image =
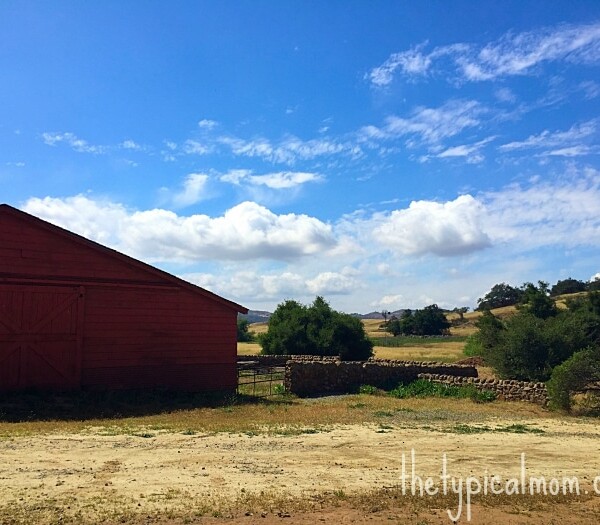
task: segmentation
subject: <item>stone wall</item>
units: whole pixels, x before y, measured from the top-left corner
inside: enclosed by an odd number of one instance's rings
[[[238,355],[237,358],[238,363],[245,362],[253,362],[260,366],[268,367],[275,366],[285,366],[288,360],[301,361],[309,361],[332,362],[339,360],[337,357],[327,357],[308,355],[246,355],[248,356]]]
[[[422,373],[418,377],[422,379],[426,379],[433,382],[456,386],[462,386],[471,384],[481,391],[491,391],[495,393],[499,399],[511,401],[526,401],[536,403],[546,407],[548,403],[548,395],[545,383],[526,382],[514,380],[506,380],[484,379],[473,377],[458,377],[454,375],[444,374]]]
[[[428,362],[381,360],[371,359],[365,362],[349,361],[340,361],[334,358],[316,359],[307,360],[296,357],[287,361],[284,382],[286,391],[301,396],[309,396],[313,395],[356,392],[361,385],[371,385],[379,388],[390,389],[396,386],[401,382],[407,383],[416,380],[420,374],[439,374],[477,378],[477,370],[474,366]]]

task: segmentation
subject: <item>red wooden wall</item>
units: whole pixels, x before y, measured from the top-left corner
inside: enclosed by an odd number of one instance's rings
[[[233,390],[236,385],[236,314],[244,308],[146,265],[5,206],[0,206],[0,390],[33,387],[68,388],[79,387],[120,388],[163,387],[198,390]]]

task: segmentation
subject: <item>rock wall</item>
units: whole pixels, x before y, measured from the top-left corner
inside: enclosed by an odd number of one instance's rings
[[[472,366],[430,362],[380,360],[372,359],[364,362],[348,361],[340,361],[334,358],[313,358],[309,360],[294,355],[294,359],[287,360],[284,381],[286,391],[301,396],[340,393],[349,393],[357,391],[361,385],[371,385],[379,388],[390,389],[402,382],[406,383],[416,380],[420,374],[441,374],[445,375],[477,378],[477,369]]]
[[[513,401],[526,401],[536,403],[546,407],[548,403],[548,395],[546,387],[544,383],[526,382],[514,380],[506,380],[484,379],[473,377],[458,377],[454,375],[446,374],[422,373],[418,377],[422,379],[426,379],[433,382],[456,386],[462,386],[471,384],[481,391],[491,391],[496,393],[498,399]]]
[[[308,355],[246,355],[248,356],[238,355],[237,358],[238,363],[245,362],[243,363],[253,362],[261,366],[267,367],[276,366],[285,366],[288,360],[301,361],[311,361],[330,362],[334,362],[339,359],[336,357],[327,357]]]

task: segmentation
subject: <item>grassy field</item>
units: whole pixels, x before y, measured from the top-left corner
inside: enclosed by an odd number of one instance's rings
[[[382,321],[368,319],[363,321],[367,335],[375,341],[374,349],[375,357],[382,359],[415,360],[451,362],[457,361],[464,357],[463,352],[466,336],[476,330],[474,325],[452,330],[453,337],[447,338],[427,338],[409,337],[395,338],[380,328]],[[238,343],[238,355],[258,355],[261,349],[259,343]],[[268,327],[267,323],[256,323],[249,326],[249,331],[254,334],[265,333]]]

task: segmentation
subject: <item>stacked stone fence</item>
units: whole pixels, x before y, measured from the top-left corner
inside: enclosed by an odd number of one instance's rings
[[[243,362],[246,363],[251,362],[255,363],[259,366],[266,367],[282,367],[286,365],[287,361],[291,360],[298,361],[309,361],[332,362],[339,361],[338,357],[329,356],[299,355],[238,355],[237,360],[238,364]]]
[[[474,366],[429,362],[382,360],[372,359],[364,362],[352,361],[340,361],[334,358],[304,359],[297,357],[287,360],[284,381],[286,391],[301,396],[307,396],[342,393],[349,393],[357,391],[361,385],[369,385],[385,389],[392,389],[400,383],[407,383],[418,379],[420,374],[446,375],[477,378],[477,371]]]
[[[524,401],[536,403],[543,406],[547,406],[548,402],[548,394],[545,384],[540,382],[528,382],[513,380],[484,379],[476,377],[461,377],[454,375],[446,374],[422,373],[417,378],[428,380],[432,382],[455,386],[460,386],[473,385],[478,391],[490,391],[495,393],[499,399],[510,401]]]

